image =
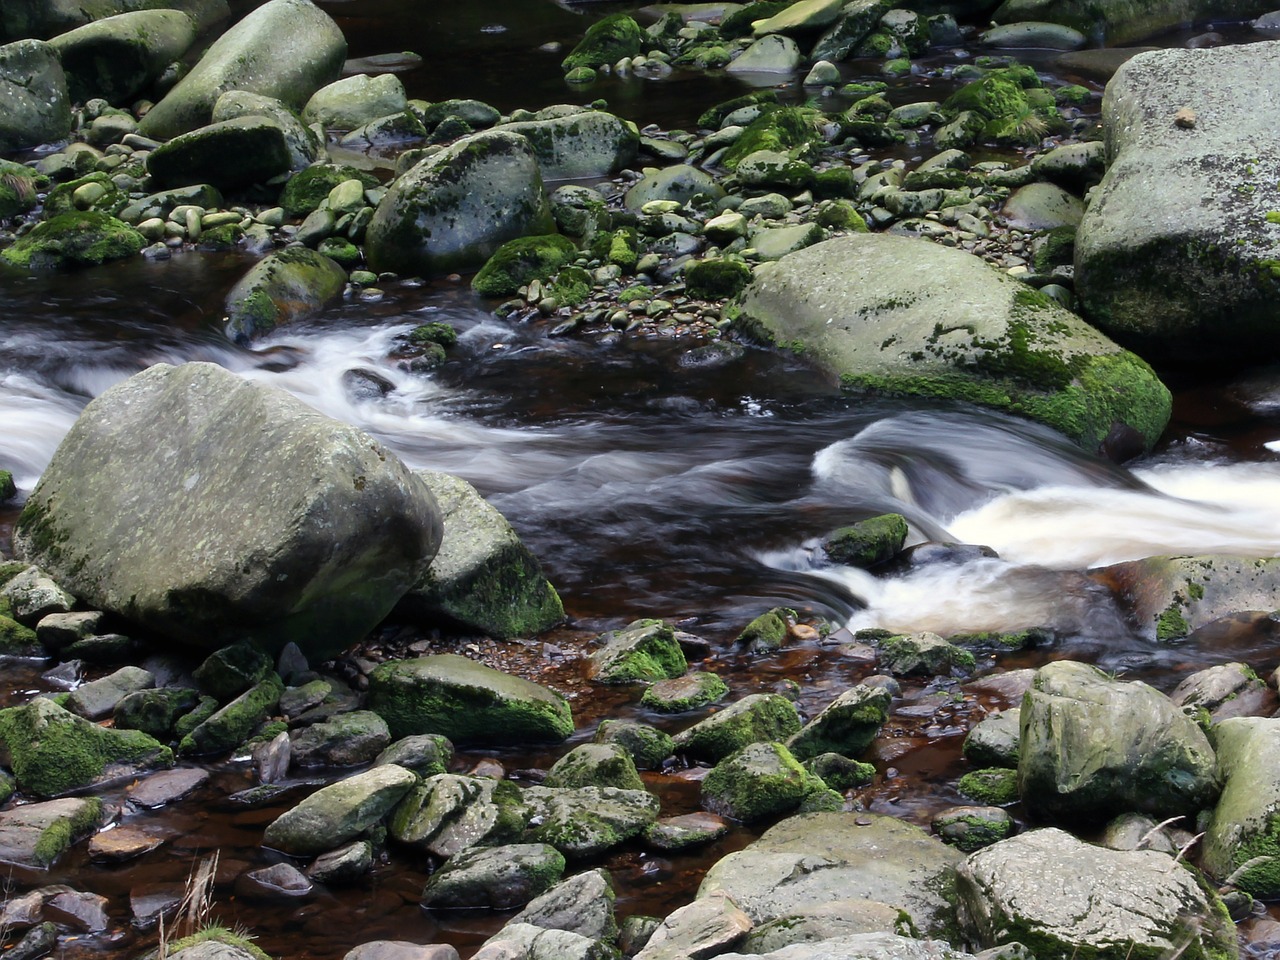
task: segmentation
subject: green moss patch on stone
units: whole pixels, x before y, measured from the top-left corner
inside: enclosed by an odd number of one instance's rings
[[[904,517],[899,514],[885,514],[863,520],[836,530],[822,542],[823,551],[832,562],[856,567],[869,568],[891,559],[901,551],[908,533],[908,526]]]
[[[726,299],[738,295],[752,279],[752,269],[744,261],[728,259],[693,260],[686,265],[683,274],[687,292],[690,296],[712,300]]]
[[[985,768],[963,775],[956,785],[962,794],[983,805],[998,806],[1007,805],[1018,801],[1017,771],[1009,768]]]
[[[772,151],[789,155],[793,159],[803,159],[809,150],[821,141],[820,124],[826,119],[818,110],[802,107],[773,107],[751,122],[722,158],[723,166],[734,171],[741,161],[757,151]]]
[[[284,687],[279,677],[272,674],[211,715],[182,738],[179,744],[179,752],[185,755],[207,755],[233,750],[248,740],[276,707]]]
[[[354,179],[360,181],[367,189],[379,186],[377,178],[370,173],[345,165],[316,164],[300,171],[288,180],[281,193],[280,204],[289,218],[302,218],[314,211],[328,198],[331,191],[341,183]]]
[[[566,73],[581,68],[596,68],[613,64],[625,57],[633,57],[641,53],[645,35],[637,23],[629,14],[619,13],[605,17],[588,28],[582,40],[562,62],[561,66]]]
[[[66,269],[99,265],[108,261],[126,258],[138,254],[147,243],[143,235],[129,225],[109,215],[93,211],[77,211],[63,214],[41,223],[19,239],[10,247],[0,252],[0,256],[13,265],[34,270]]]
[[[571,240],[557,234],[523,237],[504,243],[489,259],[472,280],[472,288],[482,295],[490,297],[504,297],[514,295],[520,288],[533,280],[548,281],[564,265],[577,256],[577,248]]]
[[[612,684],[671,679],[681,675],[687,670],[688,664],[669,624],[656,619],[641,619],[633,622],[622,630],[606,633],[599,638],[604,642],[604,649],[592,655],[596,670],[595,679],[600,682]]]

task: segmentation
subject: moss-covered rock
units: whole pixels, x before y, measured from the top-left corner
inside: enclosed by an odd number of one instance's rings
[[[544,785],[548,788],[607,787],[629,790],[645,790],[644,784],[629,753],[621,745],[588,743],[576,747],[556,762],[548,772]]]
[[[341,78],[316,90],[307,101],[302,111],[302,119],[309,124],[318,123],[327,129],[338,131],[350,131],[378,118],[403,113],[409,106],[402,80],[395,72],[372,75],[362,73]]]
[[[989,767],[993,766],[1016,767],[1019,755],[1020,729],[1019,711],[1012,709],[986,717],[969,731],[962,746],[962,752],[966,759],[978,766]]]
[[[391,744],[375,758],[374,765],[393,763],[417,773],[421,777],[426,778],[447,772],[454,753],[454,746],[446,737],[436,734],[422,734],[405,737]]]
[[[1018,800],[1018,786],[1017,771],[1009,768],[992,767],[969,772],[961,777],[956,785],[960,793],[982,805],[1001,806],[1013,803]]]
[[[966,112],[980,116],[985,120],[980,135],[982,139],[1003,146],[1035,146],[1047,136],[1061,131],[1063,124],[1050,95],[1048,101],[1029,95],[1027,87],[1038,88],[1041,83],[1032,70],[1022,67],[1011,67],[993,71],[956,91],[942,106],[950,120]]]
[[[193,673],[193,677],[203,691],[222,701],[230,700],[268,677],[274,667],[274,660],[261,649],[250,643],[238,643],[220,649],[209,655]]]
[[[872,783],[876,774],[875,765],[851,759],[839,753],[820,753],[804,762],[805,769],[819,778],[831,789],[842,792]]]
[[[566,73],[583,67],[594,68],[610,65],[625,57],[632,57],[641,52],[645,36],[637,23],[629,14],[619,13],[607,16],[593,24],[588,28],[582,40],[562,62],[561,66]]]
[[[183,687],[165,687],[134,692],[123,698],[114,708],[113,721],[116,728],[138,730],[163,742],[167,742],[173,737],[175,724],[178,718],[194,709],[199,701],[199,693],[195,689]]]
[[[296,245],[274,252],[254,265],[228,293],[225,302],[225,332],[229,338],[239,343],[248,343],[272,332],[278,327],[310,316],[339,298],[346,285],[346,273],[338,263],[318,252]]]
[[[3,744],[8,763],[23,790],[41,797],[55,797],[110,780],[133,776],[143,771],[173,765],[173,755],[169,748],[142,732],[105,729],[77,716],[46,699],[38,699],[26,705],[0,710],[0,740]]]
[[[227,752],[243,744],[275,709],[284,688],[279,676],[272,674],[252,687],[207,718],[182,738],[179,744],[179,752],[186,755],[206,755]]]
[[[670,625],[660,620],[644,619],[635,621],[623,629],[602,634],[597,640],[605,645],[591,655],[594,677],[599,683],[613,684],[670,679],[682,675],[687,669],[687,661]]]
[[[646,791],[589,786],[574,789],[534,787],[524,791],[523,799],[530,807],[529,825],[524,839],[552,844],[569,859],[595,858],[641,834],[656,820],[659,810],[659,799]]]
[[[517,238],[503,244],[476,274],[472,281],[472,288],[484,296],[495,297],[511,296],[533,279],[548,281],[565,264],[571,261],[577,254],[576,246],[567,238],[554,233],[550,235]]]
[[[76,843],[95,831],[103,819],[103,804],[98,797],[86,798],[69,798],[22,805],[0,813],[0,857],[7,863],[40,870],[52,867]]]
[[[479,849],[454,857],[428,880],[422,895],[422,906],[431,909],[483,908],[506,910],[521,906],[547,891],[559,881],[565,869],[565,857],[548,844],[514,844],[505,846]]]
[[[36,631],[19,623],[10,617],[0,614],[0,655],[19,657],[44,657],[46,654],[44,646],[39,642]]]
[[[839,695],[786,743],[797,760],[806,760],[822,754],[833,753],[851,757],[861,753],[868,748],[887,719],[891,697],[883,688],[857,684]]]
[[[717,131],[722,126],[726,118],[743,110],[753,110],[762,111],[776,106],[778,102],[777,92],[771,90],[761,90],[728,100],[709,108],[698,118],[697,126]],[[748,5],[743,11],[750,9]]]
[[[94,97],[101,97],[114,104],[127,104],[162,74],[167,66],[181,58],[196,38],[197,24],[184,12],[174,9],[138,9],[103,18],[54,37],[50,43],[57,52],[67,79],[68,92],[73,102],[83,103]]]
[[[324,787],[309,796],[296,806],[283,813],[266,828],[262,839],[265,845],[296,856],[308,856],[334,849],[357,837],[380,822],[412,788],[418,779],[414,773],[392,764],[384,764]]]
[[[128,201],[128,195],[117,186],[105,172],[95,172],[57,185],[49,191],[44,204],[44,217],[48,219],[64,214],[87,210],[91,210],[117,217]]]
[[[222,190],[235,190],[268,181],[289,171],[293,162],[285,132],[277,122],[261,116],[248,116],[209,124],[178,136],[152,151],[147,157],[147,170],[158,186],[175,186],[206,182]]]
[[[0,160],[0,220],[4,220],[33,209],[38,202],[37,181],[34,171],[27,167],[10,161]]]
[[[357,180],[367,189],[379,186],[379,181],[373,175],[350,166],[337,164],[315,164],[293,175],[284,186],[280,199],[285,215],[291,218],[303,218],[317,209],[327,199],[334,188],[347,181]]]
[[[801,730],[801,722],[795,707],[789,700],[779,694],[751,694],[683,731],[674,738],[676,750],[692,758],[716,762],[752,743],[770,741],[782,741]]]
[[[1258,898],[1272,899],[1280,892],[1280,761],[1280,720],[1273,718],[1239,717],[1222,720],[1212,731],[1217,760],[1217,770],[1224,783],[1222,794],[1213,810],[1204,836],[1203,857],[1204,870],[1222,883],[1230,876],[1232,885]]]
[[[567,113],[554,106],[534,115],[534,119],[510,122],[501,126],[502,130],[523,135],[532,145],[544,179],[551,180],[606,176],[613,175],[634,161],[639,144],[639,135],[633,125],[610,113],[598,110],[583,110]]]
[[[388,833],[396,842],[443,858],[451,857],[477,846],[492,846],[517,840],[527,823],[530,813],[519,788],[511,782],[443,773],[431,776],[413,787],[396,806],[388,822]]]
[[[751,280],[752,274],[750,266],[743,261],[723,258],[698,260],[686,264],[683,275],[687,291],[691,296],[712,300],[728,299],[739,294]]]
[[[976,664],[976,658],[972,652],[949,642],[934,634],[927,632],[905,635],[894,635],[878,641],[879,654],[878,662],[889,673],[900,676],[914,674],[949,676],[953,671],[966,672],[973,670]]]
[[[348,767],[366,764],[374,760],[390,742],[390,735],[385,722],[377,714],[367,710],[354,710],[314,723],[291,735],[291,763],[299,767]]]
[[[702,782],[702,804],[708,810],[740,821],[749,822],[796,809],[810,794],[823,793],[828,789],[820,779],[807,771],[781,743],[762,742],[750,745],[722,760]]]
[[[784,154],[793,159],[803,159],[809,150],[822,141],[821,122],[824,118],[820,112],[806,107],[778,107],[765,111],[746,128],[722,158],[723,165],[733,171],[746,157],[759,151],[767,151]]]
[[[674,753],[674,742],[668,734],[656,728],[633,721],[606,719],[601,722],[593,738],[594,743],[616,744],[627,750],[638,768],[651,770],[660,768],[665,760]]]
[[[1011,836],[1015,826],[1012,818],[1003,808],[987,806],[960,806],[946,809],[934,816],[932,822],[933,829],[943,841],[965,852],[970,853]]]
[[[41,40],[22,39],[0,46],[0,152],[6,153],[29,148],[66,137],[72,129],[71,100],[68,94],[66,76],[56,51],[52,45]]]
[[[781,648],[784,644],[789,633],[791,622],[797,614],[789,608],[774,608],[753,619],[738,636],[735,642],[744,646],[754,652],[771,652]]]
[[[678,678],[656,682],[647,688],[641,698],[641,706],[664,713],[674,713],[690,711],[716,702],[728,694],[728,686],[715,674],[702,671],[697,671]]]
[[[439,733],[459,744],[504,744],[544,741],[564,741],[574,730],[568,702],[554,692],[521,678],[510,676],[457,655],[440,655],[413,660],[384,662],[370,674],[369,708],[383,716],[394,737],[423,733]]]
[[[79,211],[60,215],[39,224],[9,247],[0,252],[0,256],[13,265],[34,270],[65,269],[99,265],[106,262],[136,255],[146,244],[146,240],[137,230],[112,216],[94,211]]]
[[[824,552],[832,562],[852,566],[868,568],[891,559],[901,551],[908,533],[907,521],[899,514],[886,514],[860,521],[835,531],[824,540],[822,545]]]

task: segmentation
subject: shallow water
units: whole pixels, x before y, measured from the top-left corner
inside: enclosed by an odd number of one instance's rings
[[[1016,419],[970,409],[849,400],[793,360],[753,348],[715,360],[688,341],[550,338],[547,325],[501,321],[461,283],[391,283],[381,303],[351,301],[247,349],[229,344],[218,330],[222,298],[250,261],[246,257],[187,252],[159,264],[140,260],[63,278],[0,274],[0,462],[29,491],[83,405],[108,387],[155,362],[209,361],[292,393],[326,413],[371,431],[411,465],[455,472],[476,485],[512,522],[562,594],[571,622],[538,641],[503,649],[513,666],[572,696],[581,743],[603,716],[633,716],[675,732],[690,721],[643,712],[636,691],[591,688],[578,655],[593,634],[643,616],[664,617],[711,642],[714,668],[737,696],[798,684],[799,707],[809,716],[874,667],[844,645],[802,642],[769,657],[745,656],[731,642],[752,616],[781,604],[838,626],[967,632],[1049,626],[1054,638],[1040,648],[981,662],[981,671],[1013,669],[1067,656],[1086,658],[1165,688],[1208,663],[1244,658],[1263,673],[1274,665],[1273,627],[1234,628],[1176,647],[1156,647],[1137,636],[1116,599],[1084,570],[1150,554],[1224,552],[1270,557],[1280,543],[1280,417],[1273,377],[1233,384],[1181,371],[1175,421],[1155,454],[1123,468],[1086,455],[1051,433]],[[228,761],[198,795],[163,811],[125,814],[170,838],[159,851],[119,868],[87,864],[82,850],[44,877],[14,876],[19,885],[62,881],[109,896],[113,933],[63,943],[62,955],[136,955],[155,935],[129,929],[129,897],[158,885],[181,886],[197,856],[222,851],[217,917],[251,930],[272,956],[338,958],[356,943],[380,937],[456,943],[465,955],[503,921],[488,914],[427,915],[416,905],[431,864],[393,849],[363,887],[320,892],[302,904],[261,904],[236,891],[234,875],[274,857],[260,848],[261,831],[281,809],[239,810],[224,798],[251,783],[245,765]],[[600,97],[636,122],[690,128],[703,107],[745,90],[737,81],[678,74],[669,81],[605,78],[587,90],[565,88],[549,42],[570,46],[586,21],[619,5],[565,9],[545,0],[480,0],[442,12],[397,0],[322,2],[343,27],[355,58],[411,49],[428,62],[400,73],[413,97],[478,97],[505,109]],[[962,733],[986,711],[1010,706],[995,693],[951,697],[953,682],[908,685],[872,755],[881,776],[857,797],[870,808],[920,822],[955,801]],[[992,546],[1001,556],[869,574],[824,564],[818,538],[837,526],[891,509],[909,517],[912,541],[949,540]],[[618,883],[620,913],[664,913],[688,899],[706,865],[755,836],[743,828],[704,851],[667,858],[627,847],[604,860]],[[414,375],[395,357],[397,337],[425,320],[446,320],[462,334],[446,365],[431,376]],[[697,785],[684,771],[645,775],[668,815],[697,809]],[[17,702],[50,686],[34,665],[10,665],[0,702]],[[465,753],[466,762],[493,754],[511,769],[546,767],[562,748]],[[896,86],[895,99],[941,98],[947,82],[912,78]],[[16,508],[0,508],[0,545],[6,545]],[[390,645],[417,637],[391,626],[380,639]],[[875,64],[851,64],[848,75],[875,75]],[[373,375],[386,392],[357,389]],[[782,94],[798,101],[805,94],[793,83]]]

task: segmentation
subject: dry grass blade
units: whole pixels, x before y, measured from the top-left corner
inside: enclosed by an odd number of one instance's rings
[[[1233,886],[1251,870],[1264,865],[1275,859],[1275,857],[1270,855],[1259,855],[1248,860],[1242,864],[1227,877],[1223,882],[1223,887],[1228,887]]]
[[[1139,840],[1135,848],[1137,850],[1145,850],[1160,831],[1176,823],[1184,818],[1181,814],[1167,819],[1157,824],[1144,834]]]
[[[180,936],[189,936],[210,925],[213,906],[213,889],[220,854],[215,851],[213,855],[193,865],[185,886],[184,895],[178,905],[173,928],[181,932]],[[159,919],[159,933],[158,960],[166,960],[168,955],[169,939],[174,931],[166,929],[162,912]]]

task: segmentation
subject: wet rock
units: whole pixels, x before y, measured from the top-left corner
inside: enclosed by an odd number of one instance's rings
[[[599,856],[608,850],[642,833],[656,820],[659,810],[659,799],[643,790],[626,790],[607,787],[586,787],[571,789],[533,787],[524,791],[522,799],[530,808],[526,839],[550,843],[571,859],[585,859]]]
[[[962,746],[962,753],[971,763],[981,766],[1017,767],[1020,737],[1020,712],[1012,709],[983,718],[968,734]]]
[[[753,43],[737,58],[724,69],[731,74],[750,74],[754,73],[777,74],[793,74],[800,66],[802,55],[795,41],[788,37],[776,34],[763,37]]]
[[[1176,856],[1179,852],[1179,846],[1170,834],[1169,827],[1141,814],[1129,813],[1123,814],[1108,822],[1099,844],[1110,849],[1126,851],[1150,849],[1171,856]]]
[[[534,119],[504,124],[499,129],[523,135],[532,145],[544,178],[551,180],[605,176],[615,174],[634,160],[639,143],[639,137],[632,126],[613,114],[592,109],[563,116],[555,106],[534,114]]]
[[[944,810],[933,817],[931,826],[943,841],[967,853],[972,852],[1008,837],[1014,832],[1015,824],[1009,813],[1000,807],[970,806],[959,806]]]
[[[185,755],[210,755],[232,750],[244,743],[251,735],[275,710],[284,686],[273,673],[271,676],[207,717],[182,737],[179,743],[179,752]]]
[[[565,859],[555,848],[542,843],[510,845],[473,850],[452,858],[428,880],[422,895],[422,905],[427,908],[487,908],[501,910],[522,906],[553,887],[564,871]]]
[[[573,732],[573,722],[568,703],[557,694],[534,683],[504,674],[458,655],[441,655],[412,660],[381,663],[369,677],[369,708],[386,719],[392,735],[398,737],[421,733],[440,733],[456,744],[490,743],[506,744],[545,740],[562,741]]]
[[[804,762],[805,769],[819,777],[831,789],[840,792],[871,783],[875,779],[876,769],[873,764],[856,761],[837,753],[821,753]]]
[[[85,611],[68,613],[53,613],[42,617],[36,625],[36,633],[41,643],[49,649],[56,651],[64,649],[77,641],[93,636],[99,632],[104,617],[100,611]]]
[[[211,654],[191,674],[203,691],[221,701],[229,700],[243,693],[272,674],[274,665],[273,659],[262,650],[250,643],[237,643],[220,649]]]
[[[1247,665],[1239,662],[1216,665],[1197,672],[1184,679],[1169,695],[1173,703],[1200,716],[1207,715],[1210,722],[1215,723],[1228,718],[1262,714],[1271,700],[1271,695],[1264,681]]]
[[[984,45],[997,48],[1018,49],[1032,48],[1058,50],[1075,50],[1087,45],[1087,39],[1080,31],[1055,23],[1039,21],[1022,21],[1018,22],[1005,22],[984,31],[979,35],[979,42]]]
[[[141,732],[113,730],[97,726],[45,699],[37,699],[24,706],[8,708],[0,712],[0,738],[11,769],[23,790],[42,797],[52,797],[173,764],[171,750]]]
[[[433,471],[417,472],[439,504],[443,521],[443,537],[435,557],[423,576],[399,603],[398,611],[419,621],[443,621],[498,638],[525,637],[541,633],[563,619],[564,611],[559,596],[544,575],[540,565],[503,516],[463,479]]]
[[[175,186],[206,181],[224,192],[266,182],[292,169],[293,160],[284,131],[279,124],[269,118],[255,115],[209,123],[179,135],[151,152],[147,159],[147,169],[155,183],[162,186]]]
[[[659,819],[646,832],[645,839],[650,846],[660,850],[673,851],[706,844],[720,838],[728,832],[731,823],[721,817],[704,811]]]
[[[254,265],[227,295],[225,302],[226,336],[239,343],[248,343],[272,332],[278,327],[309,317],[340,297],[346,285],[346,272],[331,258],[303,247],[291,247],[271,254]]]
[[[317,134],[302,123],[295,112],[287,105],[278,99],[242,90],[231,90],[219,97],[214,106],[211,118],[214,123],[254,116],[266,118],[282,132],[289,155],[289,170],[300,171],[320,158],[324,148]]]
[[[720,761],[702,782],[702,805],[712,812],[746,822],[794,810],[811,795],[828,790],[820,779],[810,774],[781,743],[754,743]]]
[[[612,947],[569,931],[544,929],[530,924],[512,922],[487,941],[473,956],[473,960],[553,960],[612,960],[618,955]]]
[[[1102,178],[1106,169],[1105,144],[1100,141],[1087,141],[1079,143],[1066,144],[1040,154],[1032,161],[1032,168],[1036,175],[1070,189],[1081,190],[1098,183]]]
[[[238,897],[254,901],[282,903],[309,896],[315,887],[310,879],[293,865],[280,863],[243,873],[236,879],[235,888]]]
[[[869,568],[893,558],[902,550],[908,531],[906,520],[899,514],[886,514],[860,521],[835,531],[823,540],[822,546],[824,553],[834,563],[865,568]]]
[[[91,210],[60,214],[42,222],[0,253],[0,257],[12,265],[31,270],[68,270],[100,265],[105,262],[132,257],[147,244],[143,235],[126,223],[106,214]]]
[[[870,745],[887,719],[891,697],[887,691],[858,684],[840,694],[796,734],[787,741],[787,745],[797,760],[806,760],[830,752],[850,757],[860,754]]]
[[[194,68],[143,118],[140,129],[145,136],[162,139],[171,138],[208,123],[216,100],[227,90],[238,89],[279,99],[294,109],[300,109],[317,89],[337,78],[346,56],[346,42],[331,18],[308,0],[271,0],[239,21],[211,45]]]
[[[177,719],[195,708],[199,699],[198,690],[182,687],[169,687],[160,689],[147,689],[128,694],[117,703],[113,711],[113,723],[116,728],[138,730],[164,742],[171,738]]]
[[[1066,226],[1074,227],[1078,225],[1084,213],[1084,203],[1078,198],[1062,188],[1050,183],[1038,182],[1019,187],[1006,201],[1000,214],[1010,227],[1028,231],[1050,230]]]
[[[320,789],[280,816],[266,827],[263,844],[297,856],[314,855],[333,849],[355,838],[386,816],[417,781],[417,776],[410,771],[387,763]]]
[[[906,912],[921,934],[939,933],[952,921],[951,907],[937,891],[950,882],[961,854],[908,822],[873,814],[826,812],[800,815],[778,823],[746,849],[726,856],[710,869],[699,890],[699,898],[723,890],[757,925],[826,903],[854,899],[875,900]]]
[[[46,916],[59,925],[81,933],[99,933],[106,930],[110,923],[106,910],[107,898],[94,893],[71,890],[67,890],[58,893],[46,900],[44,907]]]
[[[1212,814],[1204,837],[1203,862],[1206,872],[1220,881],[1226,881],[1256,897],[1270,898],[1280,891],[1280,848],[1276,841],[1275,825],[1280,814],[1280,765],[1276,748],[1280,743],[1280,719],[1251,717],[1226,719],[1214,726],[1212,739],[1217,750],[1218,770],[1224,782],[1222,794]]]
[[[756,653],[767,653],[781,648],[787,639],[790,625],[795,619],[795,611],[780,607],[769,610],[753,619],[736,638],[735,642]]]
[[[368,874],[372,867],[373,859],[372,845],[368,841],[360,840],[320,856],[306,869],[307,876],[319,883],[338,885],[353,883]]]
[[[629,753],[621,745],[592,743],[579,745],[557,761],[548,772],[544,783],[545,787],[612,787],[628,790],[645,790],[644,784]]]
[[[523,237],[505,242],[489,259],[472,280],[472,288],[482,295],[492,297],[514,296],[524,286],[536,279],[545,283],[552,279],[557,272],[577,256],[577,248],[572,240],[558,234],[551,234],[544,236]],[[444,474],[428,474],[443,477],[448,476]]]
[[[386,724],[379,715],[370,711],[355,711],[313,724],[291,735],[292,764],[300,767],[319,766],[353,766],[371,762],[390,742],[391,738]]]
[[[271,650],[293,640],[310,656],[321,660],[343,649],[382,619],[430,560],[439,540],[439,519],[429,492],[390,454],[365,434],[324,417],[282,392],[250,383],[210,363],[189,363],[177,368],[162,363],[103,393],[86,408],[59,447],[15,526],[15,546],[53,571],[92,606],[119,613],[162,634],[196,646],[218,646],[230,640],[252,639]],[[160,456],[166,464],[144,488],[130,481],[138,469]],[[244,510],[227,512],[229,499],[242,505]],[[244,461],[256,464],[250,475],[239,468]],[[283,502],[276,492],[283,488],[292,492]],[[247,555],[265,559],[246,566]]]
[[[343,164],[316,164],[296,174],[290,178],[281,194],[280,203],[286,216],[301,218],[306,217],[326,203],[333,190],[353,179],[362,184],[366,190],[374,188],[380,184],[374,175]]]
[[[68,94],[66,77],[55,47],[42,41],[27,39],[0,46],[0,152],[9,153],[66,137],[72,129],[71,104]]]
[[[718,893],[697,900],[672,912],[655,930],[644,947],[636,956],[636,960],[684,960],[691,958],[716,956],[735,946],[751,931],[752,921],[726,894]]]
[[[521,912],[511,919],[510,924],[522,923],[549,930],[565,930],[594,941],[611,941],[617,936],[618,928],[614,914],[615,893],[607,871],[598,868],[580,873],[564,880],[530,902]]]
[[[957,789],[964,796],[981,804],[993,806],[1002,806],[1012,804],[1018,800],[1019,792],[1017,770],[1013,768],[999,767],[988,767],[966,773],[957,781]]]
[[[112,829],[95,834],[88,846],[88,854],[91,860],[108,863],[120,863],[137,858],[163,845],[165,839],[142,827],[130,824],[120,824]]]
[[[646,170],[644,176],[630,187],[625,195],[624,202],[627,209],[637,211],[653,200],[671,200],[684,204],[699,195],[705,195],[713,199],[724,197],[725,192],[711,175],[688,164],[677,164],[668,167]]]
[[[1219,790],[1212,748],[1197,725],[1162,694],[1143,683],[1115,681],[1092,666],[1062,660],[1040,668],[1022,706],[1018,788],[1027,808],[1042,817],[1099,817],[1121,808],[1161,817],[1194,813],[1215,799]]]
[[[595,68],[613,64],[625,57],[633,57],[641,52],[644,35],[636,21],[628,14],[618,13],[607,16],[588,27],[582,40],[562,62],[561,66],[566,73],[579,68]]]
[[[945,640],[933,633],[922,632],[908,635],[888,637],[878,642],[879,653],[878,662],[887,671],[897,676],[917,675],[949,675],[954,671],[971,671],[977,661],[972,653]]]
[[[454,754],[453,744],[442,735],[422,734],[403,738],[390,745],[375,758],[374,765],[393,763],[410,770],[425,778],[446,772]]]
[[[68,92],[73,102],[82,103],[94,97],[101,97],[114,104],[126,104],[143,91],[162,74],[168,65],[181,58],[197,37],[197,24],[181,10],[140,9],[100,19],[54,37],[49,43],[57,53],[66,76]]]
[[[728,686],[714,673],[697,671],[681,677],[659,681],[649,686],[642,695],[640,703],[643,707],[663,713],[685,712],[715,703],[728,694]]]
[[[687,662],[670,625],[659,620],[645,619],[632,622],[624,629],[603,634],[598,638],[605,646],[591,655],[593,675],[598,682],[610,684],[669,679],[682,675],[687,668]]]
[[[416,164],[393,182],[379,204],[366,232],[366,253],[371,269],[409,274],[432,275],[481,265],[503,242],[519,236],[551,233],[554,224],[533,148],[525,138],[495,129],[466,137]]]
[[[901,926],[901,911],[886,904],[868,900],[838,900],[800,911],[757,926],[740,946],[751,955],[773,956],[774,952],[794,944],[811,944],[821,957],[821,951],[855,946],[847,938],[870,933],[891,933]],[[861,940],[857,945],[866,949],[872,945]],[[792,953],[802,953],[798,948]],[[823,941],[835,941],[829,945]]]
[[[639,769],[659,769],[663,763],[674,751],[674,742],[670,736],[656,728],[633,721],[607,719],[601,722],[593,739],[594,743],[616,743],[628,751]]]
[[[131,694],[154,686],[155,679],[151,673],[139,667],[125,666],[105,677],[82,684],[71,693],[66,702],[66,709],[90,720],[98,720],[112,713],[121,700]]]
[[[326,85],[318,90],[310,97],[302,111],[302,119],[309,124],[317,123],[327,129],[338,131],[350,131],[378,118],[404,112],[409,107],[403,83],[393,72],[376,75],[359,74],[342,78]]]
[[[1037,953],[1070,955],[1082,952],[1115,960],[1143,953],[1155,956],[1172,949],[1184,949],[1184,956],[1206,958],[1234,951],[1234,931],[1215,894],[1199,886],[1193,874],[1167,856],[1152,851],[1122,852],[1087,845],[1061,830],[1047,828],[1005,840],[972,854],[956,870],[960,920],[966,932],[985,947],[1007,942],[1010,929],[1019,931],[1018,938],[1038,943]]]
[[[784,740],[801,729],[801,722],[794,706],[789,700],[779,694],[751,694],[683,731],[673,739],[677,751],[696,759],[718,762],[734,752],[752,743]]]
[[[450,857],[479,845],[494,845],[516,840],[528,821],[529,813],[519,789],[514,784],[494,779],[446,774],[429,777],[409,791],[393,812],[388,825],[388,834],[400,843],[426,850],[437,857]]]
[[[28,931],[10,948],[6,952],[6,956],[12,960],[37,960],[53,952],[58,943],[58,928],[53,922],[47,921],[37,925]]]
[[[182,768],[153,774],[140,781],[128,791],[128,799],[137,806],[146,809],[155,809],[180,800],[208,782],[210,776],[207,770],[196,768]]]
[[[459,960],[459,955],[454,947],[444,944],[423,945],[408,941],[377,940],[361,944],[346,953],[343,960]]]
[[[28,804],[0,812],[0,859],[6,862],[37,869],[46,869],[58,861],[72,845],[96,831],[102,816],[102,803],[96,798],[66,798],[39,803]]]

